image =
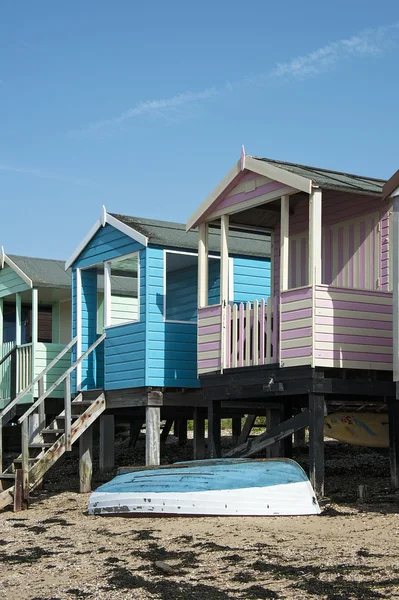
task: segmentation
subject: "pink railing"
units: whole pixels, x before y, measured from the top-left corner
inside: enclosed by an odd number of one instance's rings
[[[226,368],[232,368],[270,364],[277,361],[277,344],[278,324],[277,315],[278,303],[276,299],[270,298],[266,301],[264,300],[238,304],[227,306],[226,315]]]

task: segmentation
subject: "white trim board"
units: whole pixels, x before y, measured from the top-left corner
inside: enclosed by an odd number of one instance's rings
[[[85,237],[79,244],[65,264],[65,270],[71,267],[85,248],[101,227],[105,227],[107,223],[124,234],[142,245],[142,246],[147,247],[148,243],[148,238],[131,227],[123,223],[116,218],[106,212],[105,207],[103,207],[102,215],[96,222]]]
[[[204,214],[211,208],[226,190],[243,171],[247,170],[280,182],[284,184],[288,187],[292,187],[297,191],[302,191],[310,194],[312,190],[312,180],[288,171],[279,167],[255,158],[249,155],[245,155],[245,159],[241,158],[188,220],[186,226],[186,230],[188,231],[196,227],[203,219]]]
[[[33,283],[31,279],[5,254],[3,246],[1,249],[0,265],[0,269],[3,269],[7,265],[31,288],[33,287]]]

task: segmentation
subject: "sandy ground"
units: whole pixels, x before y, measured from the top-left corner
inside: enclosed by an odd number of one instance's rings
[[[372,600],[382,598],[399,598],[399,497],[389,493],[389,458],[368,450],[354,449],[334,442],[327,444],[327,489],[330,496],[323,504],[323,514],[317,517],[214,518],[134,518],[87,516],[88,495],[77,494],[76,452],[71,453],[51,473],[43,491],[34,496],[30,510],[15,514],[10,511],[0,512],[0,598],[6,600],[145,599],[149,598],[177,600],[279,599]],[[127,448],[127,441],[122,441],[118,450],[118,464],[135,464],[143,459],[143,444],[140,440],[134,452]],[[172,443],[165,448],[164,461],[190,457],[191,448],[180,449]],[[358,483],[368,483],[371,489],[371,499],[366,505],[355,501]],[[306,468],[306,454],[295,456]],[[101,482],[95,479],[93,487]]]

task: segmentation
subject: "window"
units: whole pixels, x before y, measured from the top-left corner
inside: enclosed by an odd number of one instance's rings
[[[164,313],[166,321],[171,321],[189,323],[197,323],[198,271],[198,256],[194,254],[166,251],[165,254],[165,300]],[[220,259],[209,256],[208,276],[209,280],[209,296],[208,294],[209,305],[219,304],[220,300]]]
[[[138,321],[140,316],[139,301],[139,253],[121,257],[105,263],[104,300],[105,322],[106,326],[110,326],[121,325],[130,322]]]

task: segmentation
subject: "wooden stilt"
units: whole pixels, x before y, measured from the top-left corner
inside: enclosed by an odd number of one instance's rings
[[[391,481],[391,485],[394,490],[399,489],[399,399],[389,398],[388,403],[389,429],[390,460]],[[395,384],[399,392],[399,381]]]
[[[80,493],[87,493],[91,491],[91,486],[93,466],[93,458],[92,454],[93,440],[93,432],[92,427],[88,427],[79,439],[79,453],[80,457],[79,464],[80,488]]]
[[[318,498],[324,497],[324,408],[325,404],[323,395],[313,394],[309,394],[309,477],[314,490]]]
[[[217,458],[221,457],[221,401],[210,401],[208,408],[208,439],[210,455],[213,458]]]
[[[188,430],[187,423],[187,419],[179,419],[178,426],[178,438],[179,446],[183,446],[186,445],[187,441],[187,428]]]
[[[16,469],[15,473],[14,496],[14,512],[20,512],[23,508],[23,474],[22,469]]]
[[[305,436],[306,430],[305,428],[298,431],[294,434],[293,445],[294,448],[300,449],[305,447],[306,445],[306,440]]]
[[[272,430],[280,424],[281,420],[281,413],[280,409],[273,408],[275,409],[266,409],[266,431],[268,432]],[[278,442],[266,448],[266,454],[267,458],[275,458],[280,456],[280,443]]]
[[[240,435],[238,439],[238,445],[240,445],[246,442],[251,432],[252,428],[254,425],[256,419],[256,415],[249,414],[251,415],[248,415]]]
[[[100,432],[99,441],[99,468],[100,472],[105,473],[112,471],[114,467],[115,444],[114,415],[101,415],[99,425]]]
[[[293,439],[292,435],[287,437],[282,441],[281,454],[286,458],[292,458],[293,452],[292,453],[293,447]],[[292,417],[292,403],[289,399],[285,399],[282,409],[282,421],[286,421]]]
[[[233,443],[238,443],[239,438],[241,433],[241,417],[233,417],[232,420],[232,439]]]
[[[160,406],[146,406],[146,464],[147,466],[160,464]]]
[[[205,415],[204,411],[199,408],[194,408],[194,428],[193,451],[193,456],[194,460],[200,460],[205,458]]]
[[[162,430],[160,438],[161,443],[165,443],[166,442],[170,432],[173,425],[173,420],[167,420]]]
[[[136,444],[137,441],[139,437],[139,435],[143,425],[143,421],[140,417],[140,419],[135,419],[130,421],[129,442],[129,448],[133,448]]]

